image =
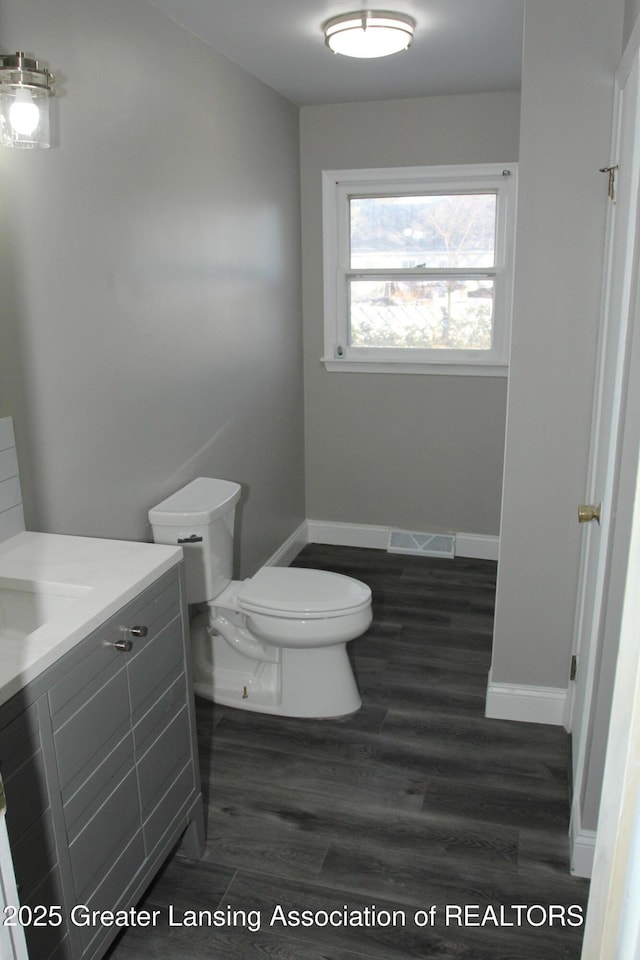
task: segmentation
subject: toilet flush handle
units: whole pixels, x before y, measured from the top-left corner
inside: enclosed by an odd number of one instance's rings
[[[202,542],[204,537],[193,534],[188,537],[178,538],[177,543],[180,544],[190,544]]]

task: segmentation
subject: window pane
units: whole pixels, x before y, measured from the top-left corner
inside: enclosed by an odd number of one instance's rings
[[[350,268],[382,268],[423,266],[428,268],[465,267],[489,267],[494,265],[495,257],[496,209],[497,198],[495,193],[474,194],[350,198]]]
[[[349,346],[366,347],[489,350],[492,346],[494,282],[490,280],[384,280],[354,280],[349,282]]]

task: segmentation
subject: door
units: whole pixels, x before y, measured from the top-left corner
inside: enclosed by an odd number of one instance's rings
[[[574,645],[577,669],[574,683],[569,692],[566,721],[573,736],[572,866],[576,872],[588,876],[588,870],[577,867],[574,846],[583,829],[581,818],[581,801],[594,733],[595,691],[602,672],[610,668],[606,658],[615,658],[617,652],[603,644],[606,604],[612,578],[612,549],[615,533],[615,508],[618,495],[620,446],[626,399],[626,369],[630,306],[635,281],[637,212],[640,163],[638,110],[640,73],[637,56],[633,67],[618,86],[611,164],[616,166],[610,181],[615,191],[611,198],[600,340],[599,344],[589,472],[586,501],[595,508],[600,507],[600,517],[584,523]]]

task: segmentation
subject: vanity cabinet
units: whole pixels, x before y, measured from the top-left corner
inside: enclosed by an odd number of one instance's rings
[[[73,922],[72,908],[82,904],[95,911],[126,909],[132,906],[182,835],[185,856],[199,857],[203,844],[202,811],[187,640],[186,613],[180,567],[176,567],[140,594],[0,709],[0,763],[7,799],[7,823],[21,902],[49,913],[48,924],[25,928],[31,960],[99,960],[119,929]]]

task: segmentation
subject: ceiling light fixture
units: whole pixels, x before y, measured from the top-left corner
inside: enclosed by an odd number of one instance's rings
[[[411,44],[416,22],[409,16],[387,11],[360,11],[335,17],[326,22],[324,26],[325,44],[335,53],[358,58],[375,58],[387,56],[407,49]]]
[[[0,143],[6,146],[23,148],[50,147],[49,98],[53,92],[53,75],[39,65],[38,61],[27,58],[24,53],[19,52],[14,55],[0,55]]]

